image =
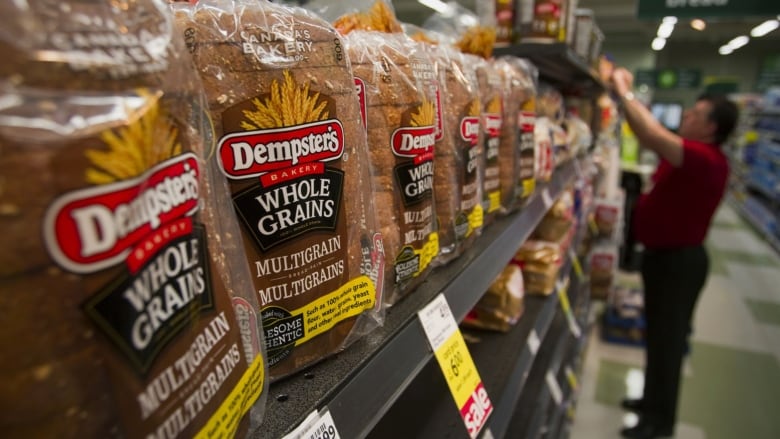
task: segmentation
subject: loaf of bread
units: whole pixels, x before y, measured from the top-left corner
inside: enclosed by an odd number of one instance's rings
[[[0,8],[5,21],[0,36],[0,85],[0,226],[5,231],[0,257],[0,370],[0,429],[7,438],[54,437],[194,437],[207,431],[240,438],[261,417],[267,384],[260,327],[248,267],[239,252],[238,223],[230,211],[225,179],[205,158],[204,139],[210,135],[202,110],[204,99],[182,39],[173,33],[171,15],[165,2],[141,0],[133,2],[5,2]]]
[[[381,291],[384,263],[379,229],[375,224],[366,139],[354,81],[344,43],[331,25],[305,10],[261,2],[222,2],[177,7],[177,28],[185,38],[207,93],[209,114],[214,124],[216,149],[213,156],[229,180],[235,208],[241,220],[244,244],[262,314],[272,381],[288,375],[336,353],[379,323]]]
[[[485,225],[492,223],[498,213],[507,211],[509,203],[513,196],[512,174],[515,167],[513,158],[514,152],[502,138],[503,127],[505,123],[503,110],[504,104],[504,81],[502,75],[492,62],[477,57],[473,55],[466,55],[476,67],[479,87],[479,94],[482,105],[482,121],[484,133],[484,145],[485,165],[483,185],[484,195]]]

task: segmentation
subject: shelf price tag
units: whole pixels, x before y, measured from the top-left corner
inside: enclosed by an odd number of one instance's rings
[[[539,349],[541,343],[537,333],[535,329],[532,330],[528,337],[527,342],[529,349],[533,357],[535,357]]]
[[[566,366],[565,370],[565,374],[567,379],[569,383],[570,388],[575,392],[579,389],[579,384],[576,375],[573,370],[570,366]]]
[[[581,263],[574,250],[575,249],[569,248],[569,255],[572,262],[572,266],[576,275],[580,281],[584,281],[584,272]]]
[[[486,391],[447,301],[443,294],[439,295],[418,313],[422,326],[446,380],[454,400],[459,409],[465,425],[471,438],[476,438],[480,431],[485,425],[488,417],[494,409]]]
[[[576,338],[580,338],[581,334],[581,330],[573,314],[568,297],[567,287],[563,282],[559,281],[556,285],[556,289],[559,297],[559,302],[568,322],[568,325],[572,334]]]
[[[555,376],[551,370],[548,370],[545,376],[546,382],[551,395],[556,404],[556,405],[560,406],[563,401],[563,396],[562,391],[558,382]]]
[[[544,205],[546,210],[550,208],[553,204],[553,200],[548,187],[545,187],[542,192],[541,194]]]
[[[319,411],[314,411],[294,430],[282,438],[284,439],[341,439],[332,417],[327,407]]]

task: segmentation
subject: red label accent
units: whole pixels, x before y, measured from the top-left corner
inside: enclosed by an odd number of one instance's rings
[[[127,259],[127,264],[131,274],[137,273],[141,267],[161,249],[165,247],[168,243],[177,238],[191,234],[193,229],[191,218],[187,217],[182,219],[174,221],[161,227],[150,235],[144,238],[142,242],[134,247]]]
[[[232,179],[242,179],[259,176],[267,172],[283,169],[306,163],[325,162],[338,159],[342,156],[344,148],[344,134],[342,124],[337,120],[329,120],[291,127],[234,133],[224,136],[218,144],[218,156],[220,167],[225,175]]]
[[[51,205],[44,218],[44,235],[48,249],[54,260],[66,269],[79,273],[89,273],[112,266],[121,261],[130,253],[130,249],[150,234],[173,221],[195,213],[198,209],[199,193],[199,167],[197,157],[190,152],[156,165],[139,177],[112,184],[77,190],[62,196]]]
[[[263,186],[264,187],[268,187],[308,175],[317,175],[324,174],[325,170],[325,165],[321,161],[316,163],[304,164],[277,171],[267,173],[260,176],[260,180]]]
[[[477,145],[479,137],[480,121],[478,117],[472,116],[468,116],[461,119],[460,130],[460,134],[462,139],[471,143],[471,145]]]
[[[363,80],[357,77],[354,77],[354,81],[358,97],[360,110],[361,114],[361,119],[365,128],[367,129],[367,109],[365,89],[365,84]]]
[[[401,157],[416,157],[433,153],[435,142],[435,129],[432,125],[425,127],[403,127],[395,130],[392,135],[391,140],[391,146],[395,155]]]
[[[536,117],[536,113],[532,112],[523,111],[518,114],[518,125],[522,132],[533,132],[535,127]]]
[[[442,109],[440,88],[437,84],[435,87],[435,111],[436,119],[435,123],[436,127],[436,133],[435,140],[441,140],[443,137],[444,128],[443,125],[443,113]]]
[[[501,116],[496,114],[484,114],[483,119],[487,136],[492,137],[496,137],[500,136],[500,132],[502,127],[503,120]]]
[[[475,438],[484,426],[489,416],[493,412],[493,407],[484,385],[480,382],[465,404],[460,410],[462,418],[465,424],[471,438]]]

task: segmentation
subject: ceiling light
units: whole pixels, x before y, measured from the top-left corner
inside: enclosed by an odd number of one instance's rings
[[[662,19],[663,24],[664,23],[671,23],[672,25],[676,24],[678,20],[677,17],[673,16],[667,16]]]
[[[698,31],[703,31],[706,27],[706,22],[703,20],[698,18],[696,19],[691,20],[690,25],[692,28]]]
[[[750,33],[751,37],[761,37],[771,32],[780,27],[780,21],[772,19],[774,20],[768,20],[760,24],[752,29]]]
[[[453,8],[449,5],[440,0],[418,0],[418,2],[446,16],[451,16],[454,12]]]
[[[749,37],[743,35],[741,36],[736,37],[727,43],[727,47],[728,46],[735,50],[749,43]]]
[[[668,21],[663,21],[659,26],[657,32],[657,36],[660,38],[666,39],[670,37],[674,29],[675,23]]]
[[[720,47],[718,51],[720,55],[728,55],[732,53],[734,51],[733,50],[730,46],[726,45],[724,45]]]
[[[656,51],[659,51],[663,49],[665,45],[666,41],[666,39],[658,37],[657,37],[652,41],[651,46],[651,48]]]

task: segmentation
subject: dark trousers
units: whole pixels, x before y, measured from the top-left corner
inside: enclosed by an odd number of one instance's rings
[[[658,250],[645,250],[641,270],[644,285],[646,330],[646,359],[643,401],[644,408],[643,415],[647,420],[664,427],[671,427],[675,426],[682,364],[695,306],[706,279],[709,269],[709,259],[703,246]]]

